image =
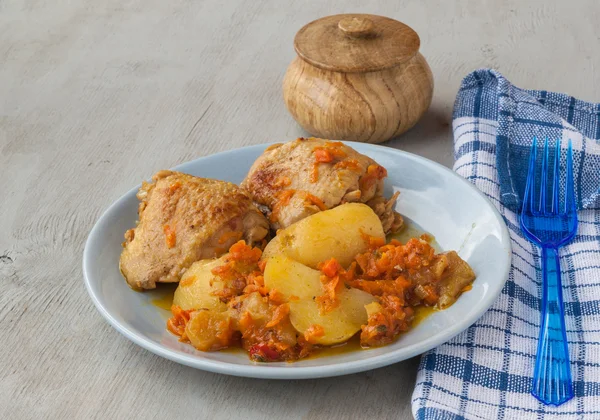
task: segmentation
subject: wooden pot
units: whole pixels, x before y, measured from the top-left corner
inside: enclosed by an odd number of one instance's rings
[[[418,51],[421,42],[415,31],[398,21],[380,16],[361,14],[327,16],[308,24],[297,33],[294,44],[297,55],[288,68],[283,83],[283,94],[286,105],[291,114],[304,129],[316,137],[374,143],[380,143],[402,134],[416,124],[430,105],[433,92],[433,76],[425,59]]]

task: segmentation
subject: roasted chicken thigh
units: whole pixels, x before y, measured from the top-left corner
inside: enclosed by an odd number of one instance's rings
[[[306,139],[300,138],[292,142],[271,145],[255,162],[240,187],[248,191],[254,200],[268,216],[274,229],[284,228],[306,217],[323,210],[329,209],[347,202],[358,202],[368,204],[381,219],[385,233],[395,232],[403,225],[403,219],[393,209],[398,193],[387,199],[383,197],[383,183],[388,171],[368,157],[359,153],[343,143],[314,138]]]
[[[154,175],[150,183],[144,182],[137,195],[140,201],[138,212],[139,220],[138,226],[126,232],[123,252],[120,259],[120,269],[130,286],[135,289],[151,289],[156,287],[156,283],[178,282],[181,276],[192,263],[202,259],[217,257],[226,252],[232,244],[243,238],[249,245],[259,242],[268,234],[269,225],[262,213],[256,208],[247,192],[228,182],[202,178],[171,171],[161,171]]]

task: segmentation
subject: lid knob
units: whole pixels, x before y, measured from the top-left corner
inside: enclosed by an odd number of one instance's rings
[[[338,28],[346,35],[353,38],[363,38],[375,35],[373,21],[365,17],[359,16],[348,16],[338,21]]]

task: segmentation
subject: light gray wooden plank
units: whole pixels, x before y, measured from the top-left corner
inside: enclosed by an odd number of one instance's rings
[[[294,34],[303,24],[326,14],[357,11],[387,15],[408,23],[422,36],[422,51],[432,67],[436,84],[432,108],[417,127],[388,145],[424,155],[448,166],[452,165],[451,114],[455,93],[463,76],[477,67],[495,67],[520,86],[567,92],[588,100],[600,100],[600,81],[597,77],[600,11],[594,0],[576,2],[495,0],[480,2],[428,0],[383,2],[351,0],[315,1],[159,1],[81,1],[5,0],[0,3],[0,228],[0,402],[0,418],[282,418],[294,419],[411,418],[410,400],[418,359],[370,372],[333,379],[282,382],[234,378],[193,370],[162,359],[130,343],[104,322],[84,290],[80,265],[84,241],[95,220],[112,201],[158,169],[226,149],[271,141],[284,141],[304,134],[284,109],[280,84],[286,67],[294,55],[292,44]]]

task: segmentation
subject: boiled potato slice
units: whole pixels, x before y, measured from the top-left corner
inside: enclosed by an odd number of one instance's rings
[[[376,300],[372,295],[357,289],[344,289],[338,294],[340,301],[339,306],[328,312],[321,315],[319,305],[312,298],[308,300],[290,301],[290,319],[292,324],[297,331],[303,334],[313,325],[318,325],[323,328],[324,334],[320,337],[315,337],[314,342],[318,344],[329,345],[345,342],[361,329],[361,326],[367,324],[368,317],[364,306]]]
[[[184,310],[201,309],[207,309],[219,312],[226,310],[227,306],[225,303],[221,302],[219,298],[210,294],[215,291],[222,289],[224,285],[222,281],[211,273],[211,270],[223,264],[224,256],[219,259],[213,260],[201,260],[191,265],[182,277],[174,295],[173,304],[179,306]]]
[[[290,307],[290,320],[295,329],[303,335],[312,325],[320,325],[324,331],[324,335],[315,339],[315,343],[326,345],[344,342],[354,335],[367,321],[367,314],[365,305],[375,301],[374,297],[368,293],[357,289],[342,289],[338,294],[340,301],[339,306],[322,315],[319,306],[314,299],[324,293],[320,280],[321,273],[285,256],[273,256],[267,262],[264,273],[265,285],[269,290],[275,289],[287,299],[294,295],[299,299],[289,301]]]
[[[270,290],[275,289],[283,295],[287,300],[291,296],[295,296],[301,299],[311,300],[316,296],[322,295],[323,291],[320,281],[321,272],[310,268],[283,255],[278,255],[269,259],[265,267],[264,276],[265,286]]]
[[[301,263],[316,269],[318,264],[331,258],[336,258],[342,266],[347,267],[352,261],[356,254],[367,251],[367,245],[363,238],[363,234],[381,238],[385,238],[381,221],[368,205],[357,203],[347,203],[334,208],[314,214],[291,225],[278,233],[276,237],[265,248],[263,255],[264,259],[277,255],[285,255]]]

